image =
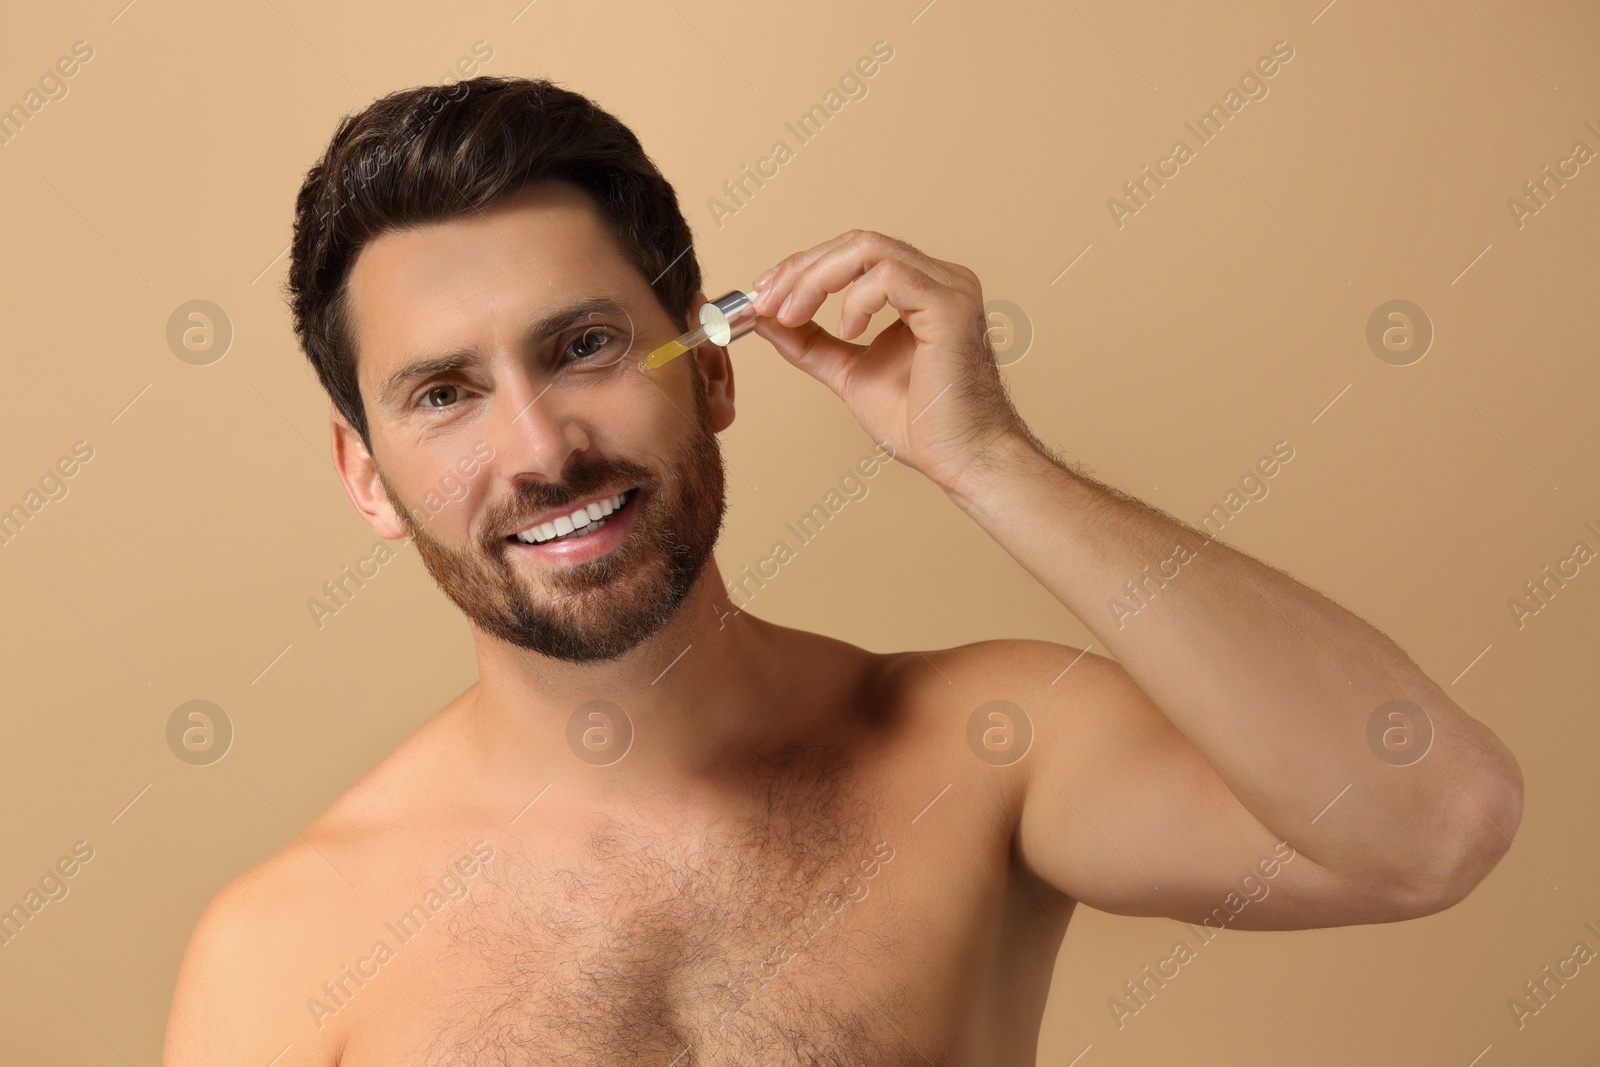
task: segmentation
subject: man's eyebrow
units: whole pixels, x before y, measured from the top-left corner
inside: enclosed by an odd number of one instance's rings
[[[557,307],[534,322],[524,335],[524,343],[533,346],[581,324],[597,314],[619,315],[628,318],[631,326],[631,317],[624,305],[611,297],[597,296],[582,299]],[[440,355],[420,358],[405,364],[388,377],[379,393],[379,404],[393,404],[412,383],[437,375],[462,370],[477,363],[480,355],[475,349],[467,348],[453,351]]]

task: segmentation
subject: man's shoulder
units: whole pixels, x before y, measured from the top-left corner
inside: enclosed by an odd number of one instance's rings
[[[1090,650],[1043,640],[1004,638],[982,640],[945,648],[897,652],[885,657],[877,672],[880,700],[904,708],[923,736],[935,739],[928,752],[945,752],[950,768],[964,767],[1000,788],[1001,795],[1020,805],[1040,768],[1081,747],[1096,723],[1120,706],[1130,682],[1119,664]]]
[[[1016,703],[1044,701],[1054,707],[1091,694],[1104,684],[1103,671],[1114,662],[1089,650],[1038,639],[994,638],[925,651],[913,650],[885,654],[876,673],[891,690],[937,700],[941,692],[946,700],[1009,700]]]
[[[320,995],[322,983],[368,945],[374,901],[385,897],[394,821],[376,814],[383,795],[399,790],[393,769],[379,765],[274,854],[229,881],[207,904],[189,938],[174,994],[164,1064],[268,1062],[289,1044],[295,1049],[277,1067],[335,1062],[341,1034],[337,1026],[311,1026],[307,1000]]]
[[[298,836],[271,856],[234,878],[218,891],[204,910],[191,936],[190,949],[219,964],[260,958],[260,950],[272,946],[278,954],[303,937],[315,938],[318,926],[328,921],[337,910],[326,905],[337,898],[341,877],[330,856],[326,839],[321,847],[307,836]]]
[[[443,708],[394,748],[276,852],[222,886],[202,912],[185,950],[169,1022],[167,1062],[254,1062],[265,1043],[281,1038],[261,1062],[269,1060],[290,1041],[295,1043],[294,1062],[326,1062],[331,1034],[318,1035],[320,1051],[288,1035],[306,1030],[305,1001],[348,955],[352,933],[365,929],[358,920],[370,907],[372,894],[382,895],[390,848],[407,817],[425,804],[428,767],[440,758],[449,731],[440,722],[459,700]]]
[[[315,946],[328,942],[340,927],[340,900],[348,892],[325,852],[303,835],[225,885],[206,906],[189,939],[174,992],[163,1063],[255,1062],[264,1050],[268,1061],[288,1044],[299,1045],[293,1063],[329,1062],[304,1041],[303,997],[315,991]]]

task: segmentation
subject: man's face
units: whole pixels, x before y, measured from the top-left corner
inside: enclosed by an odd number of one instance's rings
[[[657,632],[688,595],[711,555],[725,510],[723,465],[715,433],[732,421],[731,379],[706,386],[694,372],[694,354],[647,373],[636,366],[646,353],[679,332],[636,269],[621,254],[587,195],[565,183],[546,183],[483,215],[382,235],[364,248],[349,276],[350,320],[372,446],[371,470],[387,500],[371,499],[369,521],[390,524],[397,515],[439,586],[480,629],[510,643],[555,658],[578,662],[614,659]],[[515,534],[548,519],[564,532],[579,509],[589,521],[542,543],[525,544]],[[346,486],[363,481],[357,446],[356,471],[346,471]],[[604,515],[616,494],[627,494],[623,507]],[[407,371],[424,362],[437,364],[407,377]]]

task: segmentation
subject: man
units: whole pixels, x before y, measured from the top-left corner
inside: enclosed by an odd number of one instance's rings
[[[840,397],[888,461],[919,470],[1088,626],[1107,656],[1040,641],[997,639],[958,648],[879,655],[734,608],[712,555],[725,508],[718,434],[734,421],[734,373],[727,349],[708,343],[653,371],[638,362],[693,321],[706,297],[676,197],[625,127],[585,99],[544,82],[481,77],[452,88],[401,91],[345,121],[299,193],[290,282],[298,334],[332,399],[332,453],[352,503],[383,538],[411,537],[429,571],[470,622],[480,676],[279,853],[223,889],[197,924],[178,983],[166,1043],[167,1064],[1015,1064],[1032,1063],[1053,962],[1074,905],[1248,930],[1391,922],[1439,911],[1462,899],[1502,856],[1521,817],[1521,777],[1512,755],[1377,630],[1295,580],[1072,470],[1043,449],[1012,408],[988,345],[978,276],[878,233],[855,230],[786,258],[757,278],[760,336]],[[830,293],[844,294],[837,335],[810,320]],[[865,346],[851,342],[886,305],[900,316]],[[1110,597],[1143,605],[1133,617],[1106,609]],[[441,506],[440,484],[466,487]]]

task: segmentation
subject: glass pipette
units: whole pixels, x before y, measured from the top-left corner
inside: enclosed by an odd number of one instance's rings
[[[715,300],[704,303],[699,310],[700,325],[654,350],[638,364],[640,371],[659,367],[708,340],[721,347],[754,329],[758,315],[753,304],[758,293],[735,290]]]

